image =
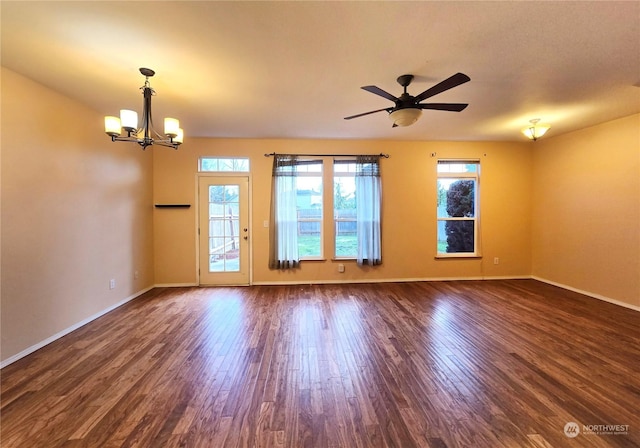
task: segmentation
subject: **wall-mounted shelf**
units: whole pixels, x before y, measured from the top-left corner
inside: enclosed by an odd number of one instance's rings
[[[190,208],[191,204],[155,204],[155,207],[158,208]]]

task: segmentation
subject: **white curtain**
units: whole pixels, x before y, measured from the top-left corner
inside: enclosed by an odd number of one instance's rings
[[[294,268],[299,265],[297,209],[296,198],[296,173],[297,157],[289,155],[274,155],[274,160],[272,174],[272,193],[271,197],[269,269],[285,269]]]
[[[358,241],[357,260],[358,265],[378,265],[382,263],[381,248],[381,186],[379,156],[358,156],[356,160],[356,205],[357,237]]]

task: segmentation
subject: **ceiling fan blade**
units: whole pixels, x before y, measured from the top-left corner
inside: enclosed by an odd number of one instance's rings
[[[376,86],[363,86],[362,89],[380,96],[395,102],[398,101],[398,98],[387,92],[381,89]]]
[[[363,116],[379,112],[384,111],[389,111],[393,109],[392,107],[387,107],[389,108],[385,108],[377,110],[367,112],[359,114],[346,117],[343,119],[347,120]]]
[[[415,101],[418,102],[443,92],[447,90],[467,82],[471,79],[466,75],[462,73],[456,73],[456,74],[437,84],[430,88],[415,97]]]
[[[435,110],[448,111],[459,112],[465,109],[469,105],[462,103],[428,103],[426,104],[418,104],[417,106],[421,109],[430,109]]]

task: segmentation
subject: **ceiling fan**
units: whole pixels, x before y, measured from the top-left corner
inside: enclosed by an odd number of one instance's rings
[[[393,123],[393,127],[402,126],[408,126],[416,122],[421,115],[422,109],[426,109],[459,112],[465,109],[469,105],[462,103],[420,103],[424,100],[457,86],[470,81],[469,77],[462,73],[457,73],[419,94],[417,96],[413,96],[407,93],[407,88],[415,76],[408,74],[402,75],[397,78],[397,82],[405,89],[400,97],[396,97],[376,86],[363,86],[362,89],[383,97],[394,102],[396,106],[385,108],[345,117],[345,121],[351,119],[383,111],[387,111]]]

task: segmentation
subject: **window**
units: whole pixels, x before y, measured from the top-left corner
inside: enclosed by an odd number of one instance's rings
[[[438,191],[437,210],[437,253],[438,257],[473,256],[479,256],[478,237],[479,212],[478,205],[478,190],[480,165],[478,161],[455,160],[440,160],[437,164],[437,187]]]
[[[296,197],[298,248],[300,259],[322,258],[323,185],[322,178],[322,171],[323,165],[321,160],[300,160],[295,168],[296,175],[295,179]]]
[[[355,258],[359,264],[377,265],[381,263],[381,188],[378,156],[359,156],[354,160],[334,160],[334,252],[336,258]]]
[[[381,190],[379,160],[380,156],[360,156],[347,160],[334,160],[333,185],[323,185],[323,165],[327,160],[302,159],[298,154],[283,155],[274,154],[270,222],[269,268],[274,269],[288,269],[298,267],[301,260],[323,259],[325,243],[329,251],[332,245],[335,258],[354,258],[359,265],[367,264],[372,266],[381,264],[381,222],[380,218],[381,202]],[[325,223],[323,192],[325,187],[329,195],[333,189],[334,201],[333,219],[329,212]],[[336,237],[325,242],[322,228],[330,228],[332,218]]]
[[[233,158],[211,157],[201,157],[199,160],[199,172],[249,172],[249,158]]]
[[[356,210],[356,196],[355,192],[356,188],[355,177],[356,165],[354,161],[335,160],[334,163],[334,186],[333,190],[334,196],[334,233],[335,237],[334,248],[336,258],[356,258],[357,254],[357,233]]]

